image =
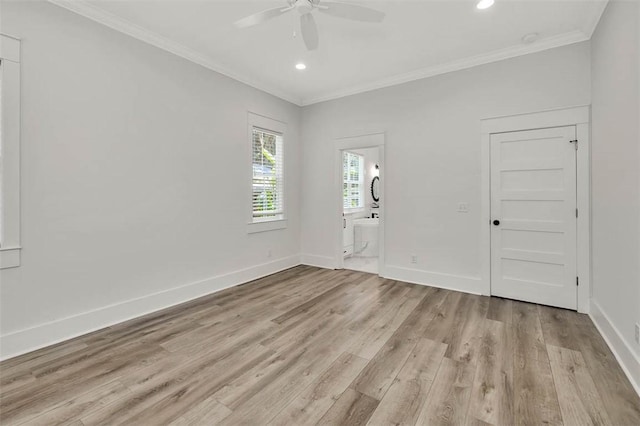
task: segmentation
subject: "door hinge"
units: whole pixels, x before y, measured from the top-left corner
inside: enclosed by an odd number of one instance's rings
[[[569,141],[571,143],[575,144],[575,148],[577,151],[578,147],[578,140],[577,139]]]
[[[579,277],[576,277],[576,286],[579,286]]]
[[[576,208],[576,218],[578,218],[578,208]]]

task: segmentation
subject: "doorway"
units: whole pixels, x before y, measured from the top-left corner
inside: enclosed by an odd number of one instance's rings
[[[590,306],[590,106],[579,106],[567,108],[486,119],[482,120],[482,236],[483,249],[481,268],[483,288],[481,293],[575,310],[588,314]]]
[[[577,306],[576,228],[577,224],[575,126],[560,127],[496,134],[491,135],[491,266],[492,272],[491,291],[492,295],[576,310]]]
[[[336,201],[338,205],[336,219],[339,226],[336,231],[336,268],[341,269],[348,269],[382,275],[384,268],[384,196],[383,192],[384,170],[384,134],[374,134],[339,139],[335,140],[336,166]]]
[[[380,185],[379,148],[376,147],[342,150],[343,166],[343,183],[342,187],[343,207],[343,267],[347,269],[377,274],[379,269],[378,231],[380,214],[379,209],[380,198],[379,191]]]

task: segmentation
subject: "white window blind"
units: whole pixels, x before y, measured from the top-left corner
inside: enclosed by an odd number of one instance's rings
[[[343,209],[351,209],[364,208],[364,160],[363,156],[345,151],[343,154]]]
[[[284,158],[283,139],[282,135],[276,132],[263,129],[253,126],[252,138],[253,177],[252,184],[252,210],[253,222],[260,222],[284,219]]]

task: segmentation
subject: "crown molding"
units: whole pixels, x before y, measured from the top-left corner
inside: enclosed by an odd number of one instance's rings
[[[601,0],[596,3],[596,14],[593,16],[591,21],[587,23],[585,33],[591,38],[609,2],[609,0]]]
[[[185,46],[139,26],[133,23],[94,6],[83,0],[47,0],[52,4],[63,8],[125,34],[202,66],[206,68],[296,105],[301,107],[301,99],[281,90],[230,70],[213,61],[211,58]]]
[[[321,96],[306,98],[299,97],[230,70],[222,66],[203,54],[148,30],[90,4],[84,0],[47,0],[51,3],[154,46],[257,89],[299,106],[308,106],[313,104],[414,81],[447,73],[542,51],[589,40],[595,29],[609,0],[597,1],[597,12],[592,20],[586,25],[585,32],[578,30],[542,39],[531,44],[513,46],[443,64],[435,65],[342,90],[333,91]]]
[[[303,98],[301,106],[305,106],[388,87],[464,69],[525,55],[589,40],[590,36],[581,31],[578,30],[542,39],[530,44],[513,46],[447,63],[424,68],[418,70],[379,80],[375,82],[361,85],[345,90],[338,90],[322,96],[311,98]]]

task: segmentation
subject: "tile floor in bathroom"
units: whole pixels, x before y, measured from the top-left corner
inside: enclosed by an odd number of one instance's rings
[[[370,257],[352,256],[344,259],[344,269],[354,270],[358,271],[371,273],[378,274],[378,257]]]

